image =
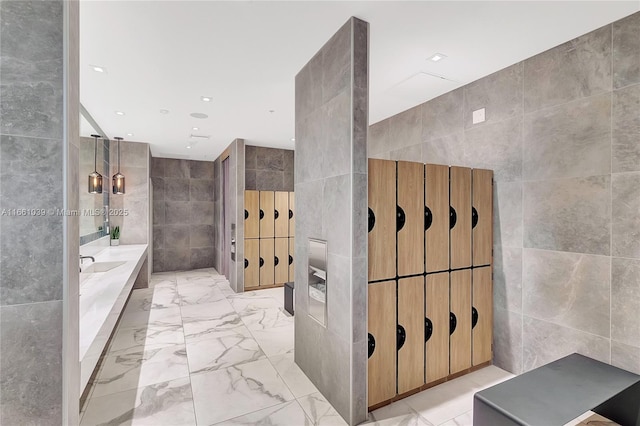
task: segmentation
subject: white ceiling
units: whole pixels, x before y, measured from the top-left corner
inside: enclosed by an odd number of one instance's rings
[[[109,137],[121,136],[128,140],[149,142],[154,156],[214,160],[234,138],[244,138],[248,144],[293,149],[294,125],[294,77],[310,58],[351,15],[370,22],[370,123],[376,122],[639,10],[639,1],[506,1],[500,2],[414,1],[410,2],[388,1],[284,1],[85,1],[80,4],[80,24],[81,102]],[[448,56],[437,64],[426,59],[438,51]],[[192,133],[211,137],[193,144]],[[194,112],[206,113],[208,119],[197,119],[189,116]],[[106,73],[94,72],[91,65],[104,66]],[[429,73],[444,76],[449,80],[428,76],[420,73]],[[213,102],[201,101],[201,96],[212,96]]]

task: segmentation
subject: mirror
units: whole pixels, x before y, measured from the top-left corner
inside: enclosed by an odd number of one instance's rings
[[[91,134],[105,135],[100,128],[87,112],[85,108],[81,106],[80,126],[79,175],[79,207],[80,245],[93,241],[108,234],[108,218],[106,214],[108,210],[111,182],[109,164],[109,141],[106,137],[98,138],[97,153],[95,149],[95,142]],[[88,192],[88,176],[95,168],[103,177],[103,194],[93,194]]]
[[[309,315],[321,324],[326,327],[327,315],[327,245],[326,241],[313,239],[309,239],[308,276]]]

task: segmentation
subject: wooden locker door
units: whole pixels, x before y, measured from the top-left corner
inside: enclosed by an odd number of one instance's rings
[[[396,285],[395,281],[387,281],[368,285],[368,345],[369,349],[368,362],[368,406],[370,407],[393,398],[396,394]]]
[[[473,268],[473,279],[472,283],[473,289],[472,330],[472,356],[473,366],[478,365],[492,360],[492,333],[493,317],[492,302],[493,298],[492,289],[492,266]]]
[[[253,288],[259,286],[260,277],[259,274],[260,270],[259,261],[260,257],[259,252],[260,247],[258,239],[245,239],[244,242],[245,270],[244,268],[244,285],[245,289]]]
[[[492,219],[493,213],[493,172],[490,170],[474,169],[472,172],[472,206],[473,250],[473,266],[488,265],[492,263],[493,235],[493,223]]]
[[[245,191],[244,203],[245,211],[244,215],[245,219],[244,224],[244,238],[259,238],[259,232],[260,221],[259,216],[259,191],[250,190]]]
[[[451,166],[450,169],[450,195],[451,217],[450,244],[450,268],[453,269],[471,267],[471,229],[472,224],[471,215],[472,210],[471,201],[471,169],[467,168]]]
[[[274,238],[274,208],[275,206],[274,191],[260,191],[260,238]]]
[[[288,237],[289,231],[289,219],[288,215],[289,209],[289,192],[276,191],[274,197],[275,202],[274,221],[275,238],[284,237]]]
[[[397,383],[399,395],[418,388],[424,384],[424,334],[425,330],[424,313],[424,276],[401,279],[398,282],[398,335],[402,345],[398,350],[397,358],[398,378]]]
[[[294,260],[295,246],[295,238],[290,236],[289,241],[289,260],[288,258],[289,266],[289,282],[294,282],[295,280]]]
[[[471,367],[471,296],[471,269],[463,269],[465,270],[452,271],[450,275],[450,309],[451,313],[450,356],[450,374],[454,374]]]
[[[425,307],[425,331],[427,334],[425,338],[426,383],[430,383],[444,378],[449,375],[449,336],[450,332],[449,287],[449,272],[443,272],[426,276]]]
[[[399,221],[398,225],[397,240],[398,276],[406,276],[424,273],[424,252],[424,228],[425,224],[424,215],[424,165],[420,163],[398,161],[397,166],[397,198]]]
[[[295,236],[295,193],[293,192],[289,192],[289,234],[290,238]]]
[[[289,243],[288,238],[275,238],[275,249],[274,272],[274,280],[275,284],[283,284],[288,281],[289,269],[289,264],[288,260],[289,252]]]
[[[426,272],[445,271],[449,269],[449,246],[450,214],[449,191],[449,167],[444,165],[437,165],[427,164],[425,167],[425,229],[425,238]]]
[[[274,238],[266,238],[264,239],[260,239],[260,286],[266,286],[274,284]]]
[[[368,280],[373,281],[394,278],[396,277],[396,161],[369,159],[368,188],[369,218],[368,247]]]

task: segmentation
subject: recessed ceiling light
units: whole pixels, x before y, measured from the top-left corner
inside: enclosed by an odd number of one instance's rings
[[[91,65],[92,68],[95,72],[104,73],[106,72],[106,69],[104,67],[93,65]]]
[[[201,96],[201,100],[204,102],[208,102],[212,101],[212,98],[207,96]]]
[[[165,109],[161,109],[158,111],[162,114],[168,114],[169,112],[169,110]]]
[[[269,110],[269,113],[273,113],[276,111],[274,110]]]
[[[134,134],[132,133],[127,133],[127,136],[132,137],[130,136],[134,136]]]
[[[293,138],[289,139],[293,142],[295,142],[295,138]]]
[[[187,149],[191,149],[192,148],[191,145],[187,145],[186,147]]]
[[[192,127],[192,130],[197,131],[200,129],[197,127]]]
[[[120,116],[124,116],[125,114],[124,112],[120,111],[115,111],[115,114]]]
[[[446,55],[439,53],[437,53],[428,58],[428,60],[435,62],[437,62],[447,57]]]
[[[208,115],[203,113],[191,113],[190,116],[194,118],[203,119],[208,118]]]

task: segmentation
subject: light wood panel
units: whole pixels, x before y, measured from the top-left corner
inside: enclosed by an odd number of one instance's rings
[[[449,230],[450,226],[449,207],[449,166],[427,164],[425,167],[425,202],[426,206],[431,212],[431,224],[425,232],[426,271],[430,272],[449,270]]]
[[[449,373],[449,334],[450,328],[449,317],[450,313],[449,306],[449,272],[443,272],[426,276],[425,307],[425,316],[431,321],[432,329],[432,333],[425,345],[426,383],[430,383],[447,377]]]
[[[260,238],[274,238],[274,210],[275,206],[274,191],[260,191],[260,210],[262,217],[260,220]]]
[[[274,197],[275,202],[274,207],[276,213],[274,213],[274,233],[276,238],[289,236],[289,219],[288,215],[289,209],[289,192],[276,191]]]
[[[401,279],[398,282],[398,325],[404,328],[406,338],[404,344],[398,351],[398,364],[397,381],[398,393],[401,394],[418,388],[424,384],[424,333],[425,329],[424,322],[424,276]]]
[[[368,279],[371,281],[395,278],[396,274],[396,163],[393,161],[373,159],[369,159],[368,190],[369,214],[373,213],[375,222],[368,234]]]
[[[259,191],[247,190],[244,197],[245,218],[244,225],[244,238],[259,238],[259,233],[260,220],[259,217]]]
[[[289,264],[289,281],[294,283],[295,279],[294,261],[295,247],[295,241],[294,237],[290,237],[289,240],[289,257],[290,255]]]
[[[368,285],[368,332],[375,339],[375,349],[368,359],[368,407],[392,399],[396,394],[396,285],[395,281],[387,281]]]
[[[397,203],[404,215],[405,219],[404,226],[397,232],[397,240],[398,276],[404,276],[424,273],[424,250],[425,246],[424,239],[424,170],[424,165],[420,163],[398,161],[397,166]]]
[[[289,271],[288,257],[289,255],[289,243],[288,238],[275,238],[275,257],[277,260],[277,264],[274,263],[274,282],[277,284],[282,284],[288,281]]]
[[[260,268],[260,286],[267,285],[274,285],[274,238],[267,238],[265,239],[260,239],[260,257],[262,261],[262,265]]]
[[[294,237],[295,235],[295,193],[293,192],[289,192],[289,211],[290,209],[289,218],[290,216],[289,223],[289,236]]]
[[[258,239],[245,239],[244,244],[245,270],[244,268],[244,285],[245,289],[249,288],[258,287],[260,278],[259,253],[260,248]]]
[[[475,169],[472,172],[472,201],[473,207],[477,213],[477,222],[475,227],[473,227],[473,265],[475,266],[492,264],[493,234],[493,174],[492,170]]]
[[[454,374],[471,367],[471,269],[464,269],[466,270],[452,271],[450,275],[450,312],[456,316],[456,327],[453,333],[450,334],[450,374]]]
[[[451,269],[464,268],[471,266],[471,213],[472,209],[471,202],[471,169],[467,168],[451,166],[450,169],[450,205],[455,212],[456,220],[455,225],[450,231],[450,265]]]
[[[472,330],[472,362],[474,366],[492,360],[492,331],[493,317],[492,302],[493,298],[492,293],[492,266],[473,268],[473,279],[472,283],[473,291],[473,306],[477,312],[477,322],[475,326]]]

